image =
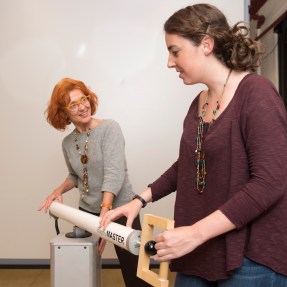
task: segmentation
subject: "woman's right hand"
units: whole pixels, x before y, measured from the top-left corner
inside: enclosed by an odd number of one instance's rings
[[[106,229],[109,223],[123,216],[127,218],[126,226],[130,228],[132,228],[132,224],[134,220],[139,213],[142,207],[143,207],[143,203],[139,200],[138,199],[134,199],[128,203],[117,208],[113,210],[108,211],[103,217],[100,222],[100,228]],[[152,194],[151,189],[149,186],[147,189],[143,191],[140,195],[147,203],[152,201]]]
[[[132,201],[115,209],[108,211],[102,218],[100,222],[100,228],[106,229],[109,223],[123,216],[127,217],[127,221],[126,226],[132,228],[132,224],[134,220],[139,213],[142,207],[142,203],[138,200],[132,200]]]
[[[55,191],[49,195],[39,208],[38,211],[40,211],[44,210],[45,214],[47,212],[51,204],[54,200],[58,200],[60,203],[64,203],[63,202],[62,194],[56,191]]]
[[[49,195],[39,208],[38,211],[44,210],[45,214],[47,212],[51,204],[54,200],[58,200],[60,203],[64,203],[63,202],[62,194],[70,190],[75,187],[76,187],[76,184],[72,179],[68,178],[66,180]]]

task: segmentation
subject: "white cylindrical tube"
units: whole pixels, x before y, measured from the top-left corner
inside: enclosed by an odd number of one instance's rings
[[[138,255],[139,253],[141,231],[132,229],[122,225],[112,222],[109,224],[105,230],[99,228],[100,223],[100,219],[99,217],[77,209],[63,204],[55,201],[50,204],[49,212],[52,216],[60,218],[73,224],[85,230],[97,235],[102,238],[114,244],[127,250],[133,254]]]

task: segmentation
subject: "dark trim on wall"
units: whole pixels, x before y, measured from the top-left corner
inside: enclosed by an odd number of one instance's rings
[[[257,13],[260,9],[268,0],[252,0],[250,1],[249,10],[250,14],[252,14],[252,15]]]
[[[48,259],[0,259],[0,269],[50,269],[50,260]],[[120,265],[118,259],[102,259],[102,269],[119,269]],[[151,259],[150,268],[159,268],[159,263]]]
[[[276,27],[280,22],[282,22],[287,15],[287,11],[286,11],[279,17],[270,25],[261,33],[257,36],[255,40],[257,41],[261,38],[268,32],[272,29]]]
[[[266,0],[251,0],[250,3],[249,8],[250,20],[258,21],[257,22],[257,29],[258,29],[264,24],[265,20],[265,19],[264,15],[259,15],[258,12],[263,5],[268,1]]]
[[[279,92],[283,99],[286,109],[287,107],[287,69],[286,71],[287,63],[287,11],[285,14],[285,18],[275,27],[274,32],[278,34],[278,52],[279,84]]]

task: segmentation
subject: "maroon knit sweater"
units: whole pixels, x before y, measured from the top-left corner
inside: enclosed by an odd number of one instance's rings
[[[160,178],[150,185],[154,202],[172,192],[177,191],[174,212],[176,227],[191,225],[215,211],[219,209],[236,225],[237,229],[208,241],[190,253],[171,262],[171,270],[187,274],[199,276],[212,281],[226,278],[232,274],[232,270],[241,266],[244,255],[256,262],[267,266],[275,271],[287,276],[287,125],[286,110],[278,93],[269,80],[255,74],[248,74],[241,82],[228,106],[210,127],[206,135],[203,146],[206,155],[207,185],[202,194],[198,193],[196,189],[196,164],[195,149],[198,120],[198,96],[192,103],[184,122],[182,138],[180,144],[179,158]]]

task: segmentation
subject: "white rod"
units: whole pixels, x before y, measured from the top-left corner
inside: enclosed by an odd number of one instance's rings
[[[49,213],[53,216],[64,220],[85,230],[97,235],[102,238],[114,244],[127,250],[133,254],[138,255],[139,253],[139,245],[141,235],[141,231],[132,229],[122,225],[112,222],[108,226],[105,230],[99,228],[100,223],[100,219],[99,217],[69,206],[63,204],[56,201],[53,201],[49,209]]]

